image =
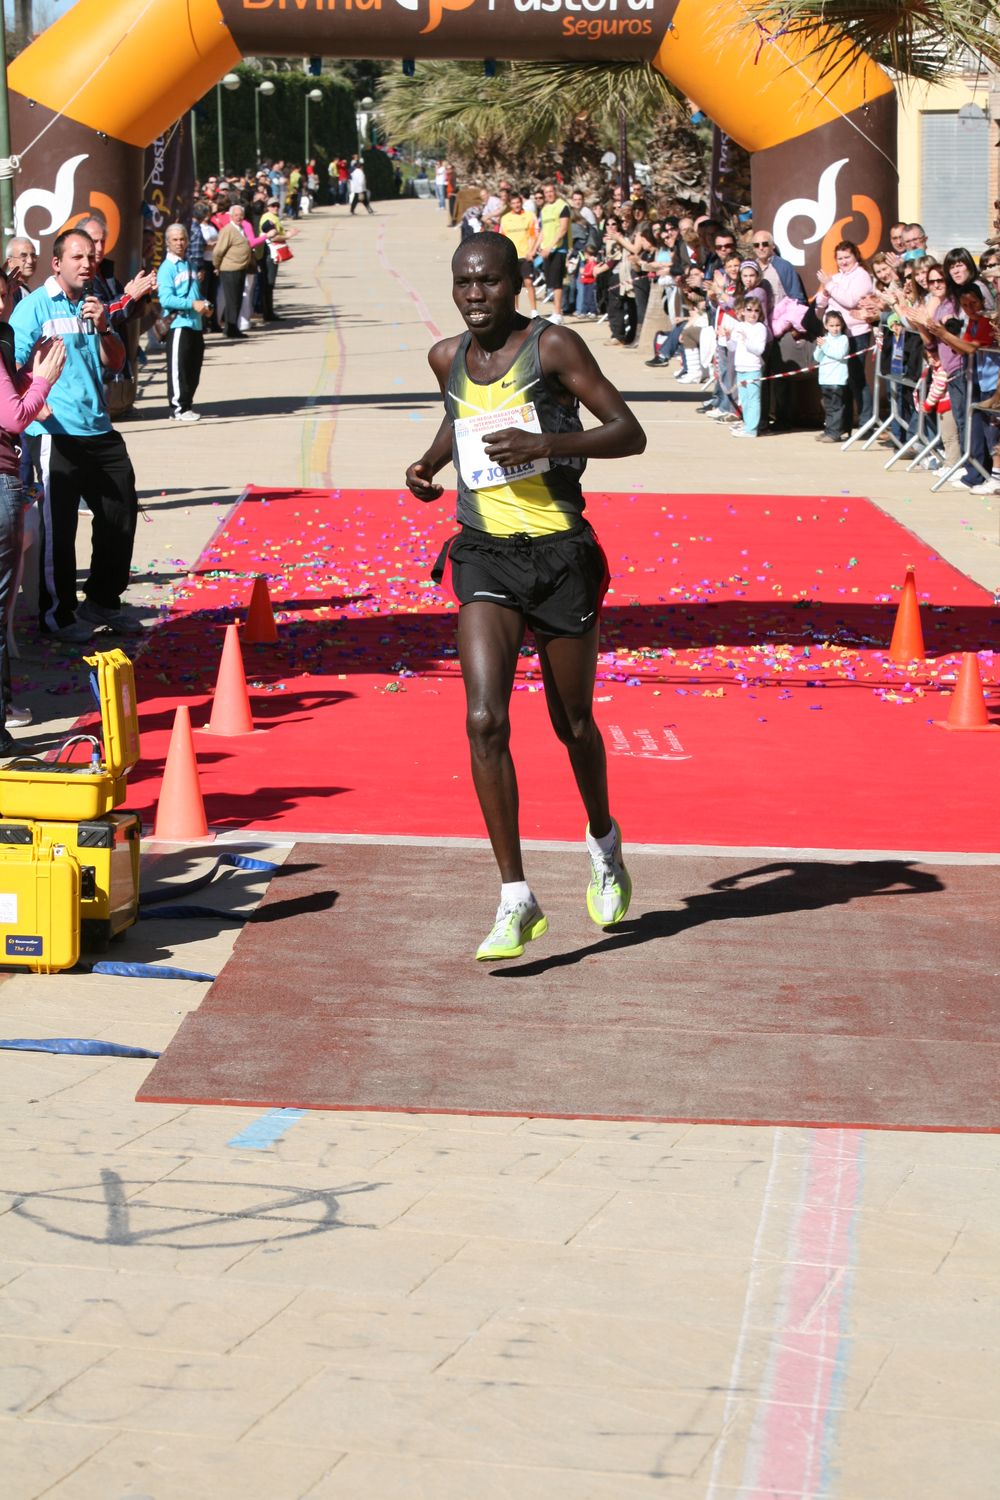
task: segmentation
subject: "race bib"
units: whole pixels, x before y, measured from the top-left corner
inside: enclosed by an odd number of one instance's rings
[[[546,472],[550,466],[548,458],[538,458],[516,466],[506,468],[490,460],[483,445],[483,435],[515,427],[529,432],[542,433],[534,402],[523,405],[490,412],[482,412],[468,418],[455,419],[454,430],[458,453],[458,467],[465,485],[475,490],[508,483]]]

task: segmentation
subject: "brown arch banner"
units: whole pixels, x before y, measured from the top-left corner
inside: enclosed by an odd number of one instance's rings
[[[17,225],[48,253],[50,240],[73,214],[98,206],[124,226],[133,223],[141,196],[142,150],[201,98],[244,53],[389,58],[486,58],[582,61],[629,60],[650,62],[753,155],[754,222],[772,228],[781,249],[808,280],[841,237],[853,238],[867,255],[884,242],[896,204],[894,88],[886,73],[831,32],[774,38],[754,24],[742,0],[79,0],[76,4],[8,67],[14,151],[24,159],[15,187]],[[127,265],[137,256],[137,244],[120,247]]]

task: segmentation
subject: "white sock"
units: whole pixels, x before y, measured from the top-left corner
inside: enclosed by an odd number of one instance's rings
[[[501,905],[515,905],[534,902],[530,887],[526,881],[501,883]]]
[[[617,837],[617,831],[613,822],[610,830],[606,835],[598,839],[591,834],[588,826],[586,837],[588,849],[594,853],[600,853],[607,856],[613,853],[616,845]]]

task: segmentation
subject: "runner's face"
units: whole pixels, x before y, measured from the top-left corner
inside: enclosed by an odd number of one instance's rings
[[[186,254],[188,243],[188,237],[186,231],[180,227],[175,227],[168,231],[166,238],[167,247],[170,252],[183,259]]]
[[[488,333],[506,326],[512,319],[515,309],[515,295],[517,290],[508,278],[502,257],[491,250],[477,249],[461,251],[453,266],[453,299],[467,326],[474,333]]]

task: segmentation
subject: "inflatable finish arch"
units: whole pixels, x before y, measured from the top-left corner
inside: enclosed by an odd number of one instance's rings
[[[783,253],[802,269],[808,289],[821,262],[832,268],[832,247],[842,236],[855,240],[868,255],[887,237],[883,216],[896,213],[895,97],[891,80],[869,59],[852,60],[834,34],[816,33],[810,41],[771,36],[752,24],[742,0],[79,0],[77,5],[9,66],[13,150],[24,158],[15,189],[18,229],[36,239],[47,259],[52,238],[69,219],[93,205],[107,213],[111,240],[136,221],[141,194],[142,150],[205,94],[244,54],[392,58],[495,58],[579,61],[629,60],[650,62],[753,155],[754,218],[772,228]],[[119,243],[118,262],[130,271],[137,262],[139,228],[134,243]],[[818,35],[830,41],[822,54],[809,56]]]

